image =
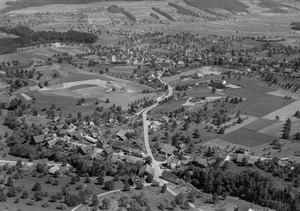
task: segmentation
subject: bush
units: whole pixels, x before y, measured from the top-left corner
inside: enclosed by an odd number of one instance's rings
[[[47,208],[51,205],[47,202],[46,202],[42,204],[41,207],[46,208]]]
[[[59,181],[58,180],[54,180],[52,183],[52,185],[59,185]]]
[[[29,206],[34,206],[35,204],[36,203],[32,200],[30,200],[25,204]]]
[[[60,204],[55,208],[58,210],[63,210],[67,209],[67,208],[64,204]]]
[[[17,197],[14,201],[14,203],[19,203],[20,199],[20,198]]]

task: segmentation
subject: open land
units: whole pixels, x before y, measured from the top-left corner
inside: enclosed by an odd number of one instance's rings
[[[110,198],[113,211],[118,208],[118,198],[125,195],[131,198],[144,192],[151,208],[155,210],[159,204],[174,201],[174,193],[188,193],[190,189],[177,183],[192,184],[196,187],[206,187],[204,192],[219,192],[217,196],[204,193],[193,202],[194,210],[232,210],[241,205],[254,206],[241,200],[225,195],[234,193],[216,182],[214,172],[218,171],[222,179],[237,175],[255,167],[258,175],[273,179],[276,188],[294,187],[295,192],[299,190],[297,157],[300,153],[300,119],[295,114],[299,107],[299,64],[295,62],[299,55],[300,34],[290,26],[299,16],[300,5],[278,1],[223,0],[224,5],[217,5],[219,1],[176,1],[177,6],[183,6],[181,11],[170,5],[171,0],[157,1],[110,1],[81,4],[57,4],[12,10],[3,16],[10,21],[0,20],[0,25],[13,28],[22,23],[34,31],[66,32],[71,29],[96,35],[99,39],[93,43],[82,43],[66,40],[48,45],[38,39],[34,41],[34,46],[21,47],[9,54],[0,55],[1,75],[0,90],[1,113],[0,117],[1,155],[5,161],[16,161],[22,152],[22,159],[34,159],[38,162],[45,159],[58,161],[64,164],[68,162],[74,166],[72,173],[81,177],[79,184],[96,194],[105,194],[98,199]],[[162,165],[171,174],[182,178],[167,185],[173,189],[161,194],[162,187],[145,186],[143,190],[132,189],[128,192],[119,191],[125,186],[121,181],[127,176],[135,176],[143,182],[145,176],[138,173],[148,163],[152,165],[154,178],[162,185],[173,179],[162,177]],[[21,178],[13,180],[15,184],[33,195],[31,188],[37,180],[50,195],[61,191],[61,187],[66,185],[70,194],[78,194],[76,187],[69,184],[71,177],[63,175],[58,178],[59,185],[44,184],[49,173],[36,175],[36,171],[32,170],[21,173]],[[7,199],[4,209],[39,210],[44,202],[48,201],[49,195],[41,201],[36,201],[34,206],[24,206],[29,199],[14,203],[14,197]],[[107,194],[102,185],[96,184],[96,176],[105,175],[105,181],[116,180],[115,192]],[[237,148],[251,156],[258,155],[262,160],[251,165],[247,160],[237,161]],[[50,204],[49,210],[56,210],[56,205],[65,203],[62,199]],[[113,13],[107,9],[114,4],[124,11]],[[284,124],[291,120],[288,130],[289,136],[283,137]],[[0,39],[14,38],[18,36],[0,32]],[[288,207],[290,205],[269,196],[272,202]],[[203,183],[204,179],[213,175],[210,181],[214,190]],[[139,160],[135,165],[124,158],[129,155]],[[252,190],[250,186],[242,197],[249,201],[258,200],[245,196]],[[80,205],[77,210],[85,209],[90,210],[90,198],[87,205]],[[91,183],[84,183],[81,178],[91,175]],[[6,180],[9,173],[2,170],[0,177]],[[278,157],[281,162],[270,163],[273,157]],[[4,1],[0,0],[0,9],[5,8]],[[229,158],[229,163],[223,159],[224,152]],[[222,175],[227,169],[232,175]],[[250,181],[257,185],[256,177]],[[172,153],[164,152],[163,146]],[[266,200],[258,203],[266,205]],[[182,210],[178,205],[174,210]],[[264,193],[271,195],[269,189]],[[176,159],[183,162],[176,164]]]

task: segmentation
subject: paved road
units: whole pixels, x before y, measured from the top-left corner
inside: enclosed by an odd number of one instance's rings
[[[6,165],[4,164],[12,165],[16,165],[17,161],[5,160],[0,160],[0,165]],[[22,165],[27,166],[32,166],[37,164],[39,162],[22,162]],[[56,165],[60,166],[63,164],[59,163],[45,163],[49,166],[53,166]]]

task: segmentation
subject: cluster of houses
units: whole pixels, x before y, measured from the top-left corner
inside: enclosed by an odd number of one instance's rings
[[[51,149],[58,143],[61,142],[65,143],[69,146],[64,149],[69,150],[73,148],[77,149],[78,153],[87,156],[92,160],[99,159],[105,157],[109,158],[112,162],[116,162],[119,160],[125,160],[129,162],[136,162],[141,160],[145,157],[145,153],[141,150],[143,145],[143,141],[141,138],[131,139],[129,140],[126,135],[126,133],[131,133],[135,131],[131,129],[121,129],[116,132],[113,139],[108,139],[103,136],[101,132],[100,127],[92,123],[86,123],[79,126],[76,126],[72,124],[68,125],[68,126],[58,121],[58,122],[54,122],[54,129],[50,130],[47,126],[43,131],[43,134],[34,136],[32,137],[31,144],[36,145],[41,145]],[[53,123],[51,123],[52,127],[53,129]]]

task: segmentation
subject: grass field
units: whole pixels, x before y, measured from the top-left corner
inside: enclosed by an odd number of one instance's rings
[[[244,79],[240,81],[233,80],[229,80],[231,83],[236,84],[241,86],[243,88],[237,89],[226,89],[225,93],[228,95],[238,96],[248,99],[235,106],[232,112],[236,112],[240,111],[249,115],[257,117],[261,117],[266,115],[289,104],[293,102],[293,100],[287,100],[281,97],[276,97],[265,93],[272,91],[272,89],[263,85],[261,81],[257,79]]]
[[[243,127],[245,128],[245,129],[254,131],[258,131],[268,126],[269,126],[275,122],[275,120],[269,120],[261,118],[258,119],[251,123]]]
[[[278,116],[280,120],[285,120],[292,117],[300,107],[300,101],[296,101],[294,102],[293,102],[288,105],[281,108],[277,110],[272,112],[273,113],[268,114],[265,116],[263,116],[263,118],[271,120],[273,120]]]
[[[61,187],[70,182],[71,177],[66,176],[62,176],[56,180],[58,180],[60,185],[54,185],[45,183],[48,177],[49,176],[37,177],[33,177],[30,171],[24,174],[22,178],[13,181],[15,186],[19,186],[22,188],[22,192],[26,189],[31,196],[27,199],[20,199],[20,203],[14,203],[15,197],[8,199],[1,207],[5,210],[16,210],[20,209],[23,211],[44,210],[51,211],[57,210],[56,208],[63,200],[59,200],[56,202],[49,202],[51,207],[45,208],[40,207],[42,204],[49,201],[52,194],[56,194],[57,192],[61,192]],[[73,194],[77,194],[78,190],[74,189],[79,185],[83,185],[83,188],[87,188],[95,194],[100,194],[106,192],[101,185],[96,185],[96,178],[91,178],[91,183],[84,183],[85,178],[81,178],[80,182],[78,182],[74,185],[69,185],[69,193]],[[48,197],[44,197],[42,201],[35,201],[35,206],[31,206],[25,205],[30,199],[33,194],[32,188],[37,181],[41,184],[43,192],[47,192],[49,196]],[[122,182],[118,181],[120,182],[116,182],[115,189],[123,187]],[[5,172],[0,175],[0,178],[6,178],[12,175],[5,175]],[[105,180],[111,179],[110,177],[106,177]],[[22,194],[17,194],[19,198]],[[52,177],[52,181],[56,178]],[[67,208],[67,210],[71,210],[71,208]]]
[[[276,139],[276,137],[260,133],[242,128],[243,129],[238,129],[219,138],[222,140],[224,140],[232,143],[237,144],[243,145],[249,147],[253,147],[267,143],[268,143]]]
[[[50,47],[45,47],[35,48],[31,50],[20,52],[9,54],[0,55],[0,60],[3,61],[8,61],[17,60],[22,64],[29,64],[31,63],[31,59],[35,58],[47,61],[47,59],[55,54],[60,54],[64,52],[68,52],[69,54],[73,55],[81,53],[85,53],[88,51],[86,47],[78,46],[73,46],[75,47],[70,46],[66,46],[64,47],[56,47],[58,48]]]

